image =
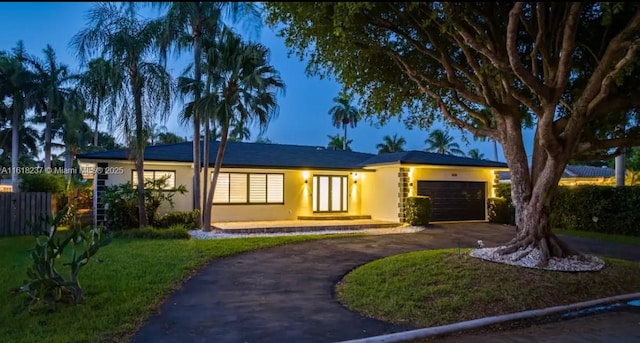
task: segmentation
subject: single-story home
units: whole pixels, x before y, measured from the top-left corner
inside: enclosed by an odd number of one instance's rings
[[[505,163],[418,151],[411,151],[376,155],[367,153],[329,149],[315,146],[238,142],[228,142],[214,196],[212,218],[213,222],[272,220],[292,220],[323,216],[359,217],[398,222],[404,222],[404,202],[409,195],[429,195],[432,199],[432,221],[487,221],[487,198],[493,196],[494,186],[498,181],[498,171],[509,170]],[[185,211],[194,209],[192,142],[145,147],[145,177],[153,179],[169,175],[169,188],[183,184],[189,193],[182,195],[176,193],[174,211]],[[103,172],[94,178],[95,221],[105,220],[100,198],[105,186],[129,182],[136,183],[135,163],[126,149],[79,154],[80,165],[100,168]],[[210,173],[212,173],[219,142],[210,142]]]
[[[0,192],[12,192],[12,187],[11,180],[9,179],[0,179]]]
[[[582,185],[586,184],[597,185],[603,185],[608,183],[606,182],[615,176],[615,170],[611,168],[579,165],[567,165],[559,183],[561,185]],[[510,183],[510,175],[508,171],[500,171],[499,174],[500,183]]]

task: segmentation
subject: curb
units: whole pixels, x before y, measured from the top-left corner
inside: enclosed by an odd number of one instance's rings
[[[565,311],[572,310],[619,301],[635,299],[640,298],[640,292],[598,299],[566,305],[526,311],[502,315],[488,317],[450,324],[407,331],[340,342],[338,343],[383,343],[400,342],[412,340],[465,330],[473,329],[514,320],[523,319],[552,314]]]

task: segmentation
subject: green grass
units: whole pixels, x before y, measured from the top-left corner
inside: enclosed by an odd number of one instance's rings
[[[640,246],[640,237],[620,235],[605,234],[603,233],[584,231],[577,230],[559,229],[554,230],[555,233],[588,238],[604,241],[608,241],[612,242],[629,244],[633,245]]]
[[[200,267],[214,259],[262,248],[305,241],[338,237],[346,235],[302,235],[296,236],[243,238],[216,240],[138,240],[118,238],[98,252],[97,257],[103,263],[89,263],[79,274],[85,297],[80,305],[65,306],[52,313],[29,314],[26,309],[27,299],[25,295],[11,296],[8,290],[20,286],[25,278],[29,251],[33,246],[34,237],[20,237],[0,238],[0,321],[2,328],[0,332],[0,342],[95,342],[99,341],[120,342],[128,341],[130,336],[168,294],[179,287],[182,281]]]
[[[615,295],[640,291],[640,263],[606,258],[606,267],[601,272],[579,273],[553,272],[512,266],[483,261],[469,256],[466,250],[435,250],[410,253],[381,259],[362,266],[349,273],[336,288],[338,299],[350,309],[367,316],[394,323],[412,325],[418,327],[429,327],[490,316],[567,304]]]

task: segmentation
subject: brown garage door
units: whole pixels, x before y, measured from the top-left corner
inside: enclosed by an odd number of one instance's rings
[[[482,182],[433,181],[418,181],[418,187],[417,191],[418,195],[427,196],[431,197],[432,203],[432,208],[431,221],[452,221],[475,220],[485,220],[485,194],[486,184]]]

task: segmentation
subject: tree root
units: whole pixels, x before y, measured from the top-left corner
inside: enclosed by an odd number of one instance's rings
[[[550,258],[566,258],[570,256],[578,256],[581,260],[586,257],[570,247],[555,235],[551,233],[550,234],[538,239],[537,239],[532,235],[525,235],[518,237],[506,244],[503,248],[499,249],[496,253],[502,255],[507,255],[515,253],[521,250],[527,250],[527,248],[531,247],[540,251],[540,260],[537,265],[540,267],[545,267],[548,265]],[[530,251],[523,251],[522,253],[514,258],[514,262],[520,260],[530,254]]]

